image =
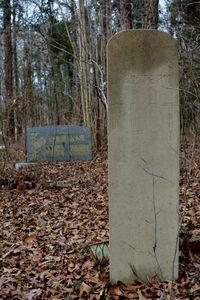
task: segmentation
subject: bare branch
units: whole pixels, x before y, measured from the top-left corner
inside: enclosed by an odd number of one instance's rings
[[[98,87],[103,97],[103,102],[105,106],[107,113],[108,111],[108,107],[107,100],[106,96],[104,92],[104,84],[103,77],[103,73],[100,67],[97,63],[97,62],[92,59],[91,62],[92,63],[94,63],[98,69],[99,72],[101,77],[101,87]]]

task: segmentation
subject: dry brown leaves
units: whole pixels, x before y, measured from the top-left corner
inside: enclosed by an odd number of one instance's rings
[[[154,278],[148,278],[149,284],[145,285],[141,283],[126,284],[119,282],[115,285],[111,286],[109,282],[109,264],[103,266],[97,265],[93,260],[90,254],[89,247],[90,243],[108,240],[109,234],[107,180],[107,158],[105,153],[96,156],[91,162],[72,162],[36,165],[17,170],[9,166],[4,166],[4,178],[8,174],[6,182],[2,181],[2,185],[0,201],[0,275],[0,299],[22,299],[29,300],[46,299],[55,300],[62,299],[66,300],[77,299],[137,299],[141,300],[148,299],[169,299],[171,282],[160,283]],[[180,237],[180,277],[174,284],[174,299],[200,299],[200,263],[199,248],[200,244],[198,239],[200,235],[200,203],[199,199],[200,189],[200,182],[195,181],[190,184],[188,192],[188,207]],[[198,178],[199,174],[200,159],[196,155],[193,167],[193,176]],[[184,176],[182,172],[181,183],[181,200],[180,209],[183,209]]]

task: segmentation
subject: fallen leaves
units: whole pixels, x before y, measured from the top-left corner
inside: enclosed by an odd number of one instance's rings
[[[108,216],[107,171],[107,160],[105,152],[103,155],[97,155],[95,160],[90,162],[71,162],[50,164],[46,163],[16,170],[7,165],[1,181],[3,185],[0,200],[0,212],[1,216],[0,223],[0,249],[1,253],[0,262],[0,299],[22,299],[29,300],[48,299],[53,300],[94,299],[135,299],[139,300],[154,299],[169,299],[171,282],[158,282],[156,277],[148,278],[148,285],[137,282],[126,284],[119,282],[115,285],[111,285],[109,281],[109,264],[101,265],[96,263],[90,253],[90,244],[107,241],[109,237]],[[191,182],[188,194],[188,206],[181,235],[180,254],[180,277],[173,285],[175,299],[199,299],[200,295],[199,283],[200,277],[199,245],[200,227],[199,199],[200,182]],[[180,209],[183,210],[184,204],[183,196],[184,182],[182,173],[181,182],[181,200]],[[197,177],[200,163],[197,158],[193,172],[193,177]]]
[[[88,162],[74,162],[36,165],[16,170],[7,166],[8,174],[4,173],[8,177],[6,189],[4,189],[0,204],[2,231],[1,241],[2,257],[0,261],[0,266],[2,285],[1,299],[17,296],[22,299],[65,299],[69,296],[70,300],[82,298],[100,299],[108,285],[108,266],[96,266],[90,254],[88,246],[92,242],[108,240],[108,223],[107,208],[108,204],[107,189],[107,160],[103,157],[97,157],[96,161]],[[104,273],[104,278],[96,277],[100,270]],[[17,178],[20,178],[20,182],[25,182],[22,189]],[[30,188],[33,181],[34,181],[34,188]],[[12,179],[12,171],[16,180]],[[98,165],[98,173],[95,166]],[[54,188],[58,184],[60,188]]]
[[[80,296],[81,298],[85,295],[89,297],[92,291],[92,287],[91,287],[85,283],[84,282],[81,284],[80,291]]]
[[[23,237],[24,244],[25,243],[31,245],[32,245],[33,242],[37,240],[36,236],[37,235],[33,234],[28,235],[30,234],[25,234]]]

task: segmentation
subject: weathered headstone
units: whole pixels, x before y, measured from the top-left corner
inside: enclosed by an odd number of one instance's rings
[[[92,160],[91,132],[90,127],[72,126],[46,126],[44,127],[28,128],[27,133],[27,162],[36,161],[58,161],[81,160]]]
[[[179,112],[178,73],[178,56],[176,43],[174,39],[166,33],[154,30],[130,30],[116,34],[110,41],[108,47],[108,100],[109,110],[108,121],[109,143],[109,176],[110,230],[111,281],[131,282],[135,279],[147,281],[147,277],[157,275],[159,279],[170,280],[172,275],[172,263],[175,258],[175,278],[178,274],[178,253],[174,256],[178,226],[179,182]]]

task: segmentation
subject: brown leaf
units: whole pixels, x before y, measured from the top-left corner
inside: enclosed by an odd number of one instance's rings
[[[126,287],[125,285],[124,290],[126,290],[132,292],[136,292],[137,290],[138,289],[144,286],[144,284],[130,285],[132,284],[126,284]]]
[[[85,268],[89,268],[89,269],[94,267],[95,263],[94,261],[88,260],[83,264],[84,269]]]
[[[17,187],[17,191],[21,194],[23,194],[24,193],[26,189],[25,184],[19,184]]]
[[[89,297],[92,290],[92,287],[91,287],[84,282],[83,281],[80,289],[80,296],[83,297],[85,293],[86,295],[87,293],[88,298]]]
[[[199,291],[200,289],[200,285],[197,283],[195,283],[191,288],[190,290],[192,293],[196,291]],[[195,299],[196,299],[196,298],[195,297]]]
[[[36,239],[37,241],[37,238],[35,234],[31,234],[29,235],[30,234],[25,234],[23,237],[23,241],[27,244],[32,244]]]
[[[116,287],[111,287],[110,291],[111,295],[114,295],[119,296],[123,295],[121,288],[118,286],[114,286]]]
[[[158,283],[158,280],[156,279],[157,275],[155,275],[151,277],[147,276],[148,282],[152,285]]]
[[[38,298],[38,297],[42,295],[42,290],[40,289],[33,289],[28,293],[26,294],[24,299],[27,300],[34,300]]]
[[[147,298],[143,296],[141,292],[138,292],[139,299],[137,300],[147,300]]]

